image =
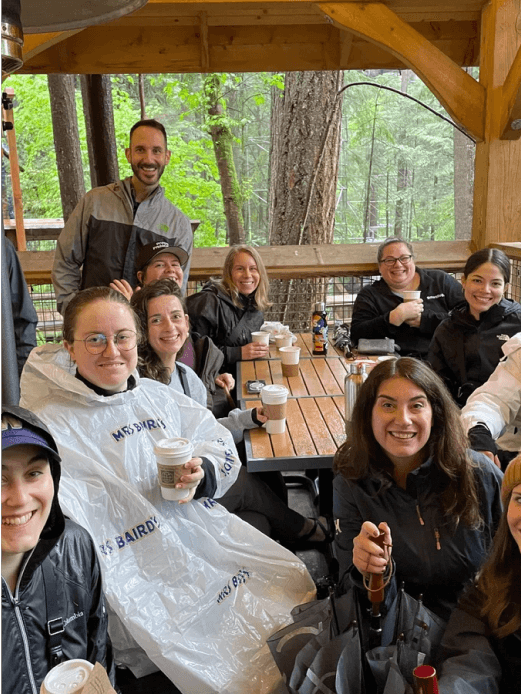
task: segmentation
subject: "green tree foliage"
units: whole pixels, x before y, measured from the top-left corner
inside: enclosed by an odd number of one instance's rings
[[[453,128],[426,110],[395,94],[372,87],[354,86],[344,91],[342,134],[336,216],[335,243],[360,242],[365,235],[380,238],[393,233],[398,197],[397,182],[400,166],[407,168],[406,186],[402,191],[404,233],[411,239],[454,239]],[[208,126],[208,111],[203,88],[204,74],[145,75],[145,96],[147,117],[157,117],[166,125],[172,157],[162,179],[168,198],[191,218],[202,221],[195,235],[196,246],[226,246],[226,223],[217,168]],[[267,244],[271,98],[284,87],[284,76],[264,73],[220,75],[227,124],[234,134],[233,151],[241,191],[242,211],[247,242],[259,245]],[[15,121],[20,162],[24,169],[21,178],[25,215],[29,218],[56,218],[62,215],[46,75],[11,75],[6,83],[15,89]],[[137,76],[115,74],[112,78],[115,126],[121,176],[131,173],[124,154],[130,128],[140,117]],[[399,72],[365,73],[345,72],[346,83],[368,81],[400,89]],[[422,82],[413,75],[407,92],[443,114],[443,109]],[[90,186],[81,93],[78,83],[76,94],[79,127],[87,190]],[[372,214],[367,214],[368,195],[372,206]]]

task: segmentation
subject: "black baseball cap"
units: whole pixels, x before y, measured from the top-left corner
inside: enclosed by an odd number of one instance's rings
[[[158,255],[162,253],[170,253],[176,256],[183,267],[187,263],[189,258],[188,254],[185,250],[166,241],[160,241],[144,245],[138,253],[136,261],[136,271],[141,271]]]

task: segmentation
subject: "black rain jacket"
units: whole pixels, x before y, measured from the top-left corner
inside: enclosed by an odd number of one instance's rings
[[[2,577],[2,694],[39,694],[42,681],[51,668],[47,627],[47,612],[42,563],[47,560],[51,562],[55,579],[55,588],[64,625],[61,641],[64,660],[80,658],[105,666],[114,687],[114,667],[111,648],[107,632],[108,621],[102,589],[100,568],[93,542],[88,532],[70,519],[64,517],[58,502],[58,488],[61,469],[59,461],[50,460],[51,472],[54,482],[54,497],[48,521],[35,548],[24,558],[14,595]],[[10,411],[17,414],[14,406]]]
[[[433,369],[444,381],[459,406],[463,406],[472,392],[487,381],[504,355],[502,347],[506,341],[521,331],[521,304],[509,299],[504,299],[481,314],[478,321],[471,315],[466,301],[456,307],[450,312],[449,317],[440,324],[434,334],[429,350],[427,359]]]

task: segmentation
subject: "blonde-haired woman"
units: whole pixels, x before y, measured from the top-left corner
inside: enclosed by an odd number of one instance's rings
[[[225,358],[222,370],[235,372],[235,362],[242,360],[250,360],[265,357],[268,351],[267,346],[252,342],[252,332],[259,330],[264,321],[263,311],[270,305],[268,301],[269,282],[263,262],[258,252],[250,246],[243,245],[231,247],[224,262],[222,279],[218,281],[210,280],[201,291],[187,298],[186,302],[192,330],[202,336],[209,336],[223,353]]]

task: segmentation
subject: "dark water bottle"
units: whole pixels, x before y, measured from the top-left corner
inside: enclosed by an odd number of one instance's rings
[[[328,349],[328,331],[327,314],[325,308],[325,304],[322,302],[317,302],[315,306],[312,316],[313,351],[311,352],[315,355],[319,355],[326,356]]]

